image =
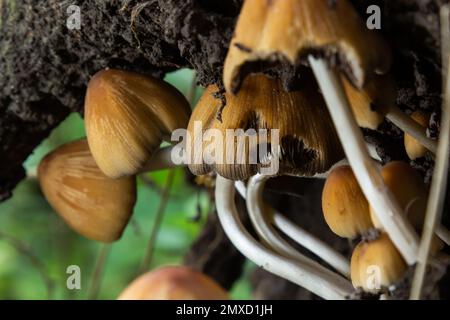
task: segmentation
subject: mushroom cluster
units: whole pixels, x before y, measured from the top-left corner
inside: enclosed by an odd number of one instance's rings
[[[405,275],[407,264],[386,233],[361,190],[353,173],[349,166],[339,166],[331,171],[325,183],[322,195],[322,208],[325,220],[332,231],[340,237],[352,239],[361,239],[359,243],[354,249],[351,260],[351,279],[354,286],[370,293],[379,293],[393,288]],[[385,184],[401,206],[406,217],[420,234],[423,224],[426,210],[427,188],[421,176],[409,164],[395,160],[382,167],[381,172]],[[432,254],[436,255],[443,245],[442,241],[435,236],[433,244]]]
[[[130,218],[136,198],[136,175],[143,172],[173,167],[173,147],[160,148],[176,129],[185,128],[188,136],[181,150],[187,155],[186,164],[194,175],[216,174],[215,195],[218,217],[228,237],[241,252],[260,266],[297,284],[326,299],[347,299],[358,288],[370,293],[388,293],[405,275],[406,270],[420,260],[420,252],[425,252],[425,265],[431,245],[426,240],[430,231],[433,244],[432,255],[437,256],[445,241],[449,245],[448,233],[437,220],[442,209],[442,194],[428,202],[428,188],[419,174],[407,163],[393,161],[381,167],[371,155],[360,128],[376,130],[386,118],[404,131],[404,147],[411,161],[429,155],[435,158],[441,173],[448,169],[448,146],[450,138],[450,119],[447,132],[436,142],[425,135],[430,116],[417,112],[408,117],[395,105],[396,87],[390,71],[392,60],[389,46],[377,32],[367,29],[348,0],[246,0],[242,8],[224,65],[223,82],[226,91],[222,92],[220,84],[213,84],[206,88],[192,115],[189,102],[175,88],[155,78],[119,70],[103,70],[92,77],[86,93],[85,112],[87,139],[66,144],[45,157],[39,168],[39,178],[44,193],[51,205],[74,230],[91,239],[110,243],[119,239]],[[318,237],[308,232],[268,206],[263,199],[264,186],[268,179],[280,174],[311,178],[327,177],[322,196],[322,207],[325,220],[332,231],[340,237],[358,240],[350,261]],[[121,294],[120,299],[227,299],[226,292],[206,276],[184,267],[167,267],[142,275]],[[279,65],[291,65],[301,80],[298,87],[288,89],[271,72]],[[236,190],[246,199],[247,210],[258,239],[245,229],[238,216],[234,197]],[[328,268],[294,248],[288,238],[305,248],[333,269]],[[434,179],[433,184],[445,185],[446,180]]]
[[[112,242],[119,239],[131,216],[136,199],[136,173],[159,170],[175,166],[171,160],[171,147],[159,148],[163,140],[168,138],[173,130],[187,127],[190,114],[190,106],[185,97],[173,87],[163,81],[143,75],[123,71],[110,69],[101,71],[92,77],[87,90],[85,104],[85,115],[87,138],[66,144],[53,151],[42,160],[39,167],[39,179],[44,195],[55,210],[74,230],[87,238],[103,242]]]

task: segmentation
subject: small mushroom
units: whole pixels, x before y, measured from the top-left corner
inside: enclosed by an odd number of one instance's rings
[[[321,96],[312,84],[299,91],[287,93],[283,89],[280,83],[263,75],[255,75],[247,78],[243,84],[242,88],[236,96],[225,93],[226,105],[222,110],[221,106],[222,100],[215,98],[214,93],[218,91],[217,86],[209,86],[198,103],[189,122],[188,130],[190,134],[193,153],[189,168],[196,175],[202,175],[214,171],[226,178],[234,180],[243,180],[258,173],[263,166],[260,160],[276,156],[279,161],[279,174],[291,174],[311,176],[326,171],[335,163],[344,157],[332,123]],[[245,144],[239,144],[238,139],[234,137],[230,145],[229,133],[236,133],[238,129],[249,130],[254,130],[259,139],[258,146],[265,143],[272,144],[272,129],[279,129],[279,151],[272,145],[272,155],[261,154],[252,162],[250,152],[258,152],[250,144],[249,140],[250,135],[246,135]],[[194,153],[201,149],[205,150],[211,142],[204,141],[204,133],[210,129],[217,130],[224,139],[222,153],[223,157],[218,161],[205,161],[205,157],[199,159]],[[267,140],[261,138],[259,134],[260,130],[268,130]],[[234,154],[234,162],[228,160],[225,154]],[[198,124],[203,131],[196,132]],[[215,145],[221,146],[216,141]]]
[[[385,184],[389,189],[402,207],[405,215],[417,232],[421,233],[426,212],[428,192],[425,184],[417,171],[408,164],[400,161],[396,161],[386,164],[381,171]],[[441,250],[444,244],[437,236],[434,236],[431,253],[434,254]],[[370,209],[372,221],[375,227],[382,230],[383,228],[376,217],[371,207]],[[439,226],[438,230],[442,228]]]
[[[340,237],[353,239],[369,231],[373,226],[370,215],[369,205],[352,171],[350,166],[339,166],[331,171],[325,183],[322,195],[322,208],[326,222],[332,231]]]
[[[100,169],[109,177],[116,178],[135,174],[143,170],[158,148],[164,138],[168,138],[174,129],[186,128],[190,114],[190,107],[183,95],[170,85],[158,79],[134,73],[110,69],[98,72],[89,82],[85,102],[85,111],[86,131],[90,149]]]
[[[245,77],[252,72],[261,72],[277,63],[287,62],[293,66],[304,60],[309,54],[313,54],[324,57],[328,60],[333,60],[355,86],[362,88],[368,78],[372,77],[374,73],[385,73],[389,70],[391,63],[391,54],[389,48],[377,33],[368,29],[350,3],[346,0],[335,1],[323,0],[273,0],[269,1],[253,0],[246,0],[243,5],[224,66],[224,83],[228,92],[236,93]]]
[[[399,161],[394,161],[385,165],[381,170],[381,174],[385,184],[389,190],[397,200],[411,224],[417,229],[421,228],[426,208],[427,198],[427,190],[422,178],[420,176],[409,164]],[[370,208],[371,216],[374,225],[379,229],[383,229],[374,212],[373,208]]]
[[[343,77],[343,85],[356,120],[359,126],[374,130],[382,123],[385,117],[391,121],[392,123],[405,132],[405,144],[407,136],[409,141],[413,141],[416,149],[426,153],[428,148],[431,152],[435,153],[437,149],[437,142],[427,137],[426,132],[426,128],[428,124],[428,119],[424,120],[415,119],[415,117],[423,117],[419,115],[410,117],[401,111],[396,105],[396,90],[394,81],[390,75],[385,75],[381,76],[376,76],[370,81],[360,90],[356,88],[345,79]]]
[[[408,155],[411,160],[415,160],[425,156],[428,150],[418,141],[413,137],[409,134],[405,133],[404,136],[404,142],[406,151]],[[411,118],[418,123],[421,127],[427,128],[429,122],[430,116],[422,111],[417,111],[411,114]]]
[[[365,292],[376,293],[383,289],[386,289],[398,282],[403,278],[407,269],[407,265],[400,254],[391,241],[386,233],[381,233],[377,239],[368,242],[362,241],[354,249],[351,260],[351,280],[355,288],[362,288]]]
[[[136,182],[134,176],[114,180],[104,175],[97,165],[90,152],[86,139],[68,143],[58,148],[46,156],[41,162],[38,169],[39,182],[46,198],[53,208],[70,227],[82,235],[90,239],[105,242],[111,242],[119,239],[132,214],[136,198]]]
[[[142,275],[136,279],[122,292],[118,298],[120,300],[225,300],[229,299],[227,292],[211,278],[203,274],[188,267],[182,266],[165,266]]]

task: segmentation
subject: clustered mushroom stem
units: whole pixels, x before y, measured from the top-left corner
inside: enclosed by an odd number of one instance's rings
[[[384,183],[378,168],[370,157],[361,132],[355,121],[340,79],[334,70],[331,69],[323,59],[317,59],[309,55],[309,62],[325,98],[330,113],[333,120],[346,155],[364,194],[375,211],[377,217],[398,249],[409,265],[414,264],[417,257],[418,241],[418,237],[410,223],[404,217],[402,210],[393,196],[386,187]]]
[[[435,154],[437,151],[437,142],[431,139],[426,136],[426,129],[424,128],[418,123],[408,116],[397,107],[392,105],[385,117],[391,121],[391,122],[399,128],[406,133],[410,135],[426,148]]]
[[[247,210],[253,226],[258,234],[266,245],[274,250],[278,253],[284,256],[289,257],[304,263],[308,263],[309,259],[304,256],[292,247],[282,238],[277,233],[273,228],[266,220],[262,195],[264,183],[268,177],[266,176],[257,175],[249,179],[247,191],[246,192],[246,200]]]
[[[428,201],[425,219],[419,249],[417,263],[413,279],[410,298],[416,300],[420,299],[422,291],[428,259],[430,254],[431,246],[436,227],[440,222],[447,192],[447,183],[450,153],[450,81],[446,81],[446,86],[441,121],[441,129],[433,176]],[[441,26],[449,26],[449,7],[444,5],[441,9]],[[447,70],[445,70],[446,76],[444,78],[448,79],[450,68],[449,69],[450,56],[445,51],[441,53],[447,55]],[[443,38],[449,37],[449,30],[442,29]]]
[[[228,237],[237,249],[248,258],[265,269],[303,287],[317,295],[325,299],[329,299],[342,300],[352,294],[353,289],[349,281],[340,276],[329,271],[325,272],[309,264],[299,263],[279,255],[272,252],[260,244],[252,237],[239,220],[234,198],[235,194],[234,182],[218,176],[216,182],[216,186],[215,193],[218,216],[222,226]]]
[[[262,196],[265,184],[269,176],[256,175],[249,180],[247,192],[247,208],[251,219],[257,232],[277,251],[282,251],[286,248],[284,253],[287,254],[291,251],[295,251],[298,257],[299,253],[279,236],[270,223],[267,222],[264,216],[265,212],[263,212],[265,205]],[[346,277],[350,277],[350,268],[349,261],[336,251],[323,242],[307,232],[296,226],[285,217],[278,213],[273,213],[273,224],[279,228],[283,232],[301,245],[309,250],[326,262]]]

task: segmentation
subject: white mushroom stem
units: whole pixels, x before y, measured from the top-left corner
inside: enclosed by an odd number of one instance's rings
[[[263,191],[266,182],[269,176],[256,175],[248,181],[247,196],[247,210],[255,228],[259,235],[275,250],[284,255],[290,255],[294,257],[299,255],[298,251],[287,243],[276,231],[271,224],[267,222],[266,212],[263,211],[268,208],[263,199]],[[306,231],[298,227],[279,213],[273,213],[273,223],[282,231],[304,247],[311,251],[346,277],[350,277],[350,268],[349,261],[336,251],[323,242]],[[296,255],[291,254],[292,250]]]
[[[439,139],[438,150],[436,155],[435,166],[429,196],[424,224],[419,250],[417,263],[413,279],[410,298],[416,300],[421,298],[422,290],[433,238],[436,228],[441,219],[443,209],[447,192],[447,183],[450,154],[450,81],[448,81],[448,76],[450,71],[449,64],[450,59],[449,52],[441,52],[447,59],[445,74],[444,79],[447,79],[441,120],[441,130]],[[441,9],[441,26],[449,26],[449,22],[450,6],[443,6]],[[450,38],[450,33],[448,29],[442,29],[443,38]]]
[[[347,297],[354,291],[349,281],[338,275],[330,271],[311,260],[309,263],[302,263],[295,261],[274,253],[254,240],[239,220],[234,198],[235,194],[234,182],[218,176],[216,182],[215,196],[218,215],[222,226],[228,237],[237,249],[248,258],[266,270],[301,286],[319,296],[325,299],[343,300]]]
[[[299,227],[283,215],[277,212],[273,217],[274,225],[285,234],[299,244],[308,249],[343,275],[349,278],[350,274],[350,265],[348,260],[341,254],[335,250],[326,243],[305,230]]]
[[[399,128],[406,133],[410,135],[414,138],[421,144],[430,151],[435,154],[437,151],[438,142],[427,137],[426,133],[426,129],[403,112],[396,106],[391,106],[386,116],[391,122]]]
[[[411,265],[415,263],[417,258],[418,242],[418,237],[410,223],[406,220],[398,203],[385,185],[379,170],[370,157],[362,134],[354,118],[340,79],[336,72],[329,67],[326,61],[309,56],[309,61],[320,87],[323,93],[331,116],[333,120],[343,147],[344,151],[364,194],[373,208],[377,217],[393,242],[408,264]]]

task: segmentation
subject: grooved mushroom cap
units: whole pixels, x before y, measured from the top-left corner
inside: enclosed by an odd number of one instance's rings
[[[415,160],[419,158],[424,157],[428,151],[424,146],[410,135],[405,132],[404,139],[405,149],[408,155],[411,160]],[[430,116],[421,111],[415,111],[411,116],[411,118],[425,128],[429,125]]]
[[[163,138],[169,136],[173,130],[180,128],[186,128],[190,114],[190,107],[183,95],[170,85],[160,80],[139,74],[116,70],[103,70],[94,75],[88,86],[85,102],[85,116],[87,137],[91,151],[100,169],[108,176],[115,178],[138,173],[159,147]]]
[[[224,84],[228,92],[236,93],[239,89],[241,82],[249,73],[260,72],[264,66],[272,66],[276,63],[287,61],[293,65],[310,53],[316,54],[337,62],[339,66],[356,87],[362,88],[368,78],[375,73],[385,74],[391,66],[391,53],[388,47],[377,33],[368,29],[350,3],[346,0],[333,1],[325,0],[246,0],[242,8],[224,67]]]
[[[382,233],[378,239],[367,242],[360,242],[354,249],[351,260],[351,277],[352,283],[355,288],[361,288],[367,292],[377,293],[381,288],[390,286],[402,279],[407,269],[407,265],[389,238],[387,234]],[[377,283],[379,287],[377,290]]]
[[[214,95],[218,90],[216,86],[208,86],[193,112],[188,128],[194,150],[200,149],[193,144],[202,145],[205,151],[211,141],[201,141],[203,135],[195,133],[195,123],[200,124],[204,132],[208,129],[217,129],[221,137],[226,137],[228,129],[235,130],[242,129],[246,131],[253,128],[258,133],[260,129],[267,129],[270,134],[270,129],[279,129],[279,144],[281,149],[278,153],[280,174],[294,174],[310,176],[327,171],[332,165],[344,157],[335,129],[323,99],[311,80],[301,91],[286,93],[278,81],[270,79],[260,74],[248,77],[237,95],[225,94],[226,104],[221,113],[221,120],[218,119],[218,114],[221,110],[222,101]],[[225,142],[223,151],[224,157],[220,163],[213,162],[205,163],[204,158],[198,160],[193,153],[189,168],[194,175],[202,175],[213,171],[228,179],[237,180],[246,179],[261,171],[262,165],[259,158],[257,163],[250,161],[249,150],[249,140],[247,138],[244,151],[238,147],[237,138],[230,149]],[[233,164],[225,160],[225,155],[230,151],[237,157],[240,153],[244,156]],[[270,143],[271,137],[267,137]]]
[[[119,296],[118,300],[225,300],[229,299],[227,292],[222,288],[211,278],[199,272],[184,266],[171,266],[160,268],[144,274],[133,281]]]
[[[105,242],[111,242],[119,239],[131,216],[136,199],[136,182],[134,177],[128,177],[114,180],[104,175],[96,164],[90,152],[86,139],[65,144],[46,156],[41,162],[38,169],[39,181],[44,195],[53,208],[70,227],[80,234],[90,239]]]
[[[352,239],[365,233],[373,227],[370,215],[369,205],[350,166],[341,166],[334,169],[327,178],[322,195],[322,208],[326,222],[332,231],[339,236]]]
[[[391,76],[387,75],[383,76],[376,76],[366,83],[363,89],[356,89],[347,79],[343,78],[344,87],[357,123],[361,127],[376,130],[378,127],[384,120],[385,115],[391,106],[395,105],[396,97],[396,90],[394,81]]]

